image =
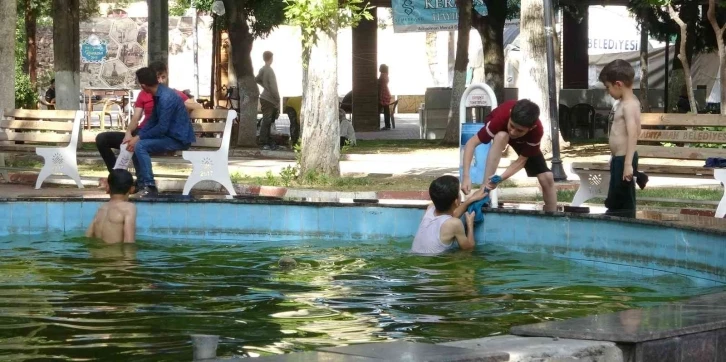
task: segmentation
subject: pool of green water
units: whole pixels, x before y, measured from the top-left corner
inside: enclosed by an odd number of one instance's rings
[[[457,253],[433,257],[409,255],[410,242],[316,241],[289,241],[225,243],[201,241],[145,240],[133,245],[103,245],[81,238],[53,242],[52,237],[0,242],[0,361],[62,360],[95,361],[172,361],[191,360],[192,350],[189,334],[214,334],[220,336],[219,357],[239,356],[244,352],[262,355],[314,349],[325,346],[395,339],[437,342],[505,334],[511,326],[588,315],[650,305],[714,291],[701,287],[690,279],[676,275],[644,276],[639,273],[615,271],[536,254],[523,254],[485,246],[473,253]],[[299,265],[290,271],[280,268],[277,262],[283,255],[295,258]]]

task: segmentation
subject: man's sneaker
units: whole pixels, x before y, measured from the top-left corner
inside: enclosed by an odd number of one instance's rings
[[[636,182],[641,190],[643,190],[646,186],[649,180],[649,178],[645,173],[639,172],[636,177]]]
[[[132,195],[134,195],[140,192],[142,188],[143,187],[139,187],[138,180],[136,181],[134,181],[134,183],[132,186],[130,193]]]
[[[137,195],[141,198],[154,198],[158,196],[158,191],[156,187],[152,186],[144,186],[139,192]]]

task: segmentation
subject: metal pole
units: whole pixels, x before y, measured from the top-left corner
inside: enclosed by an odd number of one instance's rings
[[[567,180],[567,176],[564,170],[560,156],[558,108],[557,95],[558,88],[556,80],[555,54],[554,43],[553,12],[551,0],[543,0],[544,14],[544,21],[546,41],[549,98],[550,118],[552,141],[552,168],[553,176],[555,181],[563,181]]]

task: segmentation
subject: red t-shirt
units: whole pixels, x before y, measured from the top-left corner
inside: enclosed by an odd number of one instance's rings
[[[498,132],[508,132],[508,124],[511,112],[516,102],[512,100],[503,103],[493,110],[486,118],[486,126],[482,128],[476,135],[482,143],[489,143]],[[543,127],[539,119],[535,122],[535,127],[523,136],[519,138],[509,140],[509,144],[515,151],[519,155],[526,157],[532,157],[541,154],[540,143],[544,133]]]
[[[151,117],[153,110],[154,104],[153,95],[149,92],[142,90],[139,94],[136,100],[134,107],[137,108],[142,108],[144,113],[144,118],[139,121],[138,128],[141,128],[146,121]],[[182,99],[185,103],[188,98],[183,92],[176,90],[175,91]]]

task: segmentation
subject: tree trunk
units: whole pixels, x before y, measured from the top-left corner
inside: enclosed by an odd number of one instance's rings
[[[552,151],[552,138],[550,114],[550,107],[547,76],[546,37],[544,29],[544,9],[542,0],[521,0],[520,47],[521,57],[518,82],[519,94],[519,99],[528,99],[540,106],[540,118],[544,132],[540,147],[543,153],[548,153]]]
[[[168,1],[164,0],[147,0],[149,25],[148,28],[148,62],[160,61],[168,65],[168,54],[169,14]]]
[[[303,65],[302,84],[302,93],[300,115],[298,115],[299,119],[300,129],[298,130],[298,134],[302,134],[303,130],[305,127],[305,116],[307,113],[306,109],[308,89],[308,72],[309,60],[308,63]],[[303,41],[302,49],[303,55],[303,59],[310,59],[311,49],[306,48]]]
[[[448,34],[448,50],[447,73],[446,72],[447,79],[447,85],[453,85],[454,72],[456,57],[456,50],[455,45],[456,43],[455,32],[451,30]]]
[[[239,129],[237,137],[237,146],[250,147],[256,147],[256,125],[259,96],[259,89],[255,80],[251,57],[251,52],[254,39],[250,32],[247,15],[236,0],[224,0],[226,12],[231,52],[231,60],[236,76],[239,93],[240,112],[239,117]]]
[[[437,45],[438,33],[436,32],[426,32],[426,51],[428,67],[432,77],[435,86],[441,86],[441,82],[439,78],[438,59]]]
[[[37,45],[36,41],[37,19],[37,10],[33,9],[32,4],[32,0],[26,0],[25,7],[25,29],[27,42],[26,43],[26,58],[24,62],[24,69],[29,76],[31,84],[35,86],[37,82]]]
[[[53,0],[53,12],[54,16],[53,27],[53,42],[56,95],[56,109],[63,110],[79,110],[80,80],[80,50],[79,17],[79,0]]]
[[[640,86],[640,100],[643,112],[650,112],[650,106],[648,94],[649,83],[648,79],[649,65],[649,39],[648,20],[644,15],[642,18],[645,19],[641,24],[640,60],[640,69],[641,73]]]
[[[218,100],[226,96],[226,91],[230,85],[229,80],[229,71],[230,67],[229,58],[230,49],[228,32],[219,30],[219,43],[218,50],[219,54],[217,59],[218,63],[217,78],[218,78],[217,85],[217,94]]]
[[[15,34],[15,29],[17,21],[16,16],[16,0],[2,0],[0,3],[0,34],[7,34],[4,36],[0,37],[0,67],[0,112],[5,109],[15,109],[15,97],[14,93],[15,89],[15,37],[10,34]]]
[[[469,37],[471,28],[472,18],[471,14],[473,6],[472,0],[457,0],[458,12],[458,34],[454,72],[453,86],[450,105],[447,129],[443,141],[444,144],[458,145],[459,141],[460,115],[459,109],[462,96],[466,88],[466,80],[468,59]]]
[[[505,3],[491,1],[488,10],[488,17],[481,16],[477,11],[472,11],[472,26],[478,30],[482,43],[484,64],[485,82],[493,89],[499,103],[504,102],[504,83],[505,61],[503,47],[503,41],[504,29],[507,13],[507,7]]]
[[[678,14],[670,4],[667,9],[672,19],[679,25],[681,38],[680,45],[680,50],[677,58],[680,60],[683,67],[684,75],[690,106],[691,113],[696,113],[698,109],[695,100],[689,62],[687,56],[686,48],[687,40],[687,25],[683,22]]]
[[[307,76],[304,94],[303,118],[305,123],[302,132],[302,152],[300,173],[303,177],[312,173],[327,175],[336,177],[340,175],[339,161],[340,155],[339,120],[338,115],[339,101],[337,93],[337,20],[332,18],[328,29],[318,31],[319,38],[316,45],[312,48],[307,66]]]
[[[715,0],[709,0],[709,4],[707,13],[708,19],[714,31],[716,36],[719,59],[719,70],[720,84],[721,114],[726,116],[726,48],[724,42],[724,33],[726,30],[726,23],[723,27],[719,26],[716,16],[716,7]]]

